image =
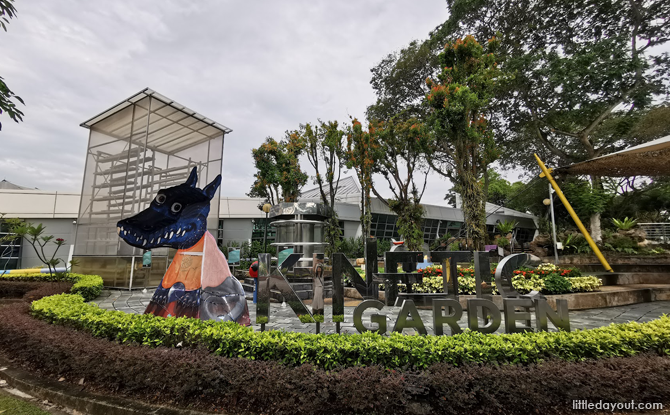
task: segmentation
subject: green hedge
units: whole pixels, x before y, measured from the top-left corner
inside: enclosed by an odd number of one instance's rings
[[[630,356],[645,352],[653,352],[665,355],[670,354],[670,318],[666,316],[652,322],[619,324],[585,331],[488,335],[468,331],[456,336],[408,336],[395,333],[387,337],[372,333],[349,335],[318,335],[279,331],[257,332],[237,324],[182,318],[163,318],[150,315],[137,315],[100,309],[96,305],[85,303],[81,296],[62,294],[41,299],[32,303],[31,309],[34,316],[49,322],[87,331],[95,336],[123,342],[136,342],[144,345],[173,347],[180,343],[185,347],[204,346],[212,352],[222,356],[281,362],[290,365],[309,363],[327,369],[342,367],[380,365],[387,368],[412,368],[423,369],[435,363],[442,362],[458,365],[469,363],[487,363],[524,364],[540,362],[550,358],[569,361],[620,356]]]
[[[21,281],[52,282],[65,281],[74,283],[70,293],[81,295],[85,301],[91,301],[99,296],[103,287],[103,281],[101,277],[96,275],[90,275],[70,273],[66,274],[62,273],[57,273],[53,275],[40,273],[28,273],[24,274],[6,274],[0,275],[0,281]]]

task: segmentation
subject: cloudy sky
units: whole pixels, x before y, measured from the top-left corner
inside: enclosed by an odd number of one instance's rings
[[[0,178],[25,186],[62,191],[80,192],[88,134],[79,124],[147,86],[200,113],[233,129],[225,145],[222,196],[244,196],[254,179],[250,148],[258,147],[268,135],[280,140],[285,131],[318,119],[348,121],[349,115],[363,118],[365,109],[375,98],[369,83],[370,69],[387,54],[404,46],[413,39],[423,38],[447,17],[445,0],[369,0],[353,2],[313,1],[228,1],[118,0],[113,2],[85,0],[15,0],[19,18],[11,20],[7,33],[0,32],[0,74],[15,93],[26,101],[24,122],[16,125],[3,115],[0,136]],[[437,176],[432,179],[423,202],[440,204],[450,184]]]

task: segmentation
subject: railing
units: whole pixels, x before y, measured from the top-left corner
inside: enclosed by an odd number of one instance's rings
[[[670,223],[640,223],[639,226],[644,230],[647,235],[647,239],[662,242],[670,242]]]

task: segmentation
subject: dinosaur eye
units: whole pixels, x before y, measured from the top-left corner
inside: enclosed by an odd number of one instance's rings
[[[174,203],[171,207],[171,211],[174,213],[178,213],[182,209],[182,205],[179,203]]]
[[[158,194],[155,199],[156,203],[160,205],[164,203],[166,200],[166,196],[163,194]]]

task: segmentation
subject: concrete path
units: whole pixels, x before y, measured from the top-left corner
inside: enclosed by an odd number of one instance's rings
[[[631,321],[646,322],[659,318],[662,314],[670,314],[670,301],[655,301],[624,306],[574,311],[570,311],[570,322],[572,330],[594,328],[608,325],[612,323],[626,323]],[[121,311],[134,314],[143,313],[153,294],[153,290],[149,290],[145,293],[140,291],[133,291],[109,290],[105,289],[94,302],[104,309]],[[271,303],[270,323],[266,324],[266,330],[282,330],[315,333],[316,329],[315,324],[302,324],[289,306],[282,307],[281,304]],[[376,312],[387,316],[387,331],[391,331],[398,315],[399,307],[385,307],[381,311],[367,310],[363,315],[363,321],[366,327],[374,328],[370,321],[370,315]],[[341,324],[341,333],[358,333],[353,326],[352,313],[357,302],[351,302],[352,306],[345,306],[345,322]],[[321,333],[335,333],[335,324],[330,322],[332,313],[330,305],[325,305],[325,323],[321,324]],[[418,310],[421,318],[429,334],[433,334],[431,310]],[[248,304],[252,323],[255,323],[256,309],[255,305],[249,299]],[[463,328],[467,328],[466,311],[458,324]],[[504,329],[504,320],[497,332],[503,333]],[[414,330],[404,330],[404,334],[413,334]],[[260,331],[260,325],[253,324],[254,329]],[[446,326],[444,332],[449,332]]]

